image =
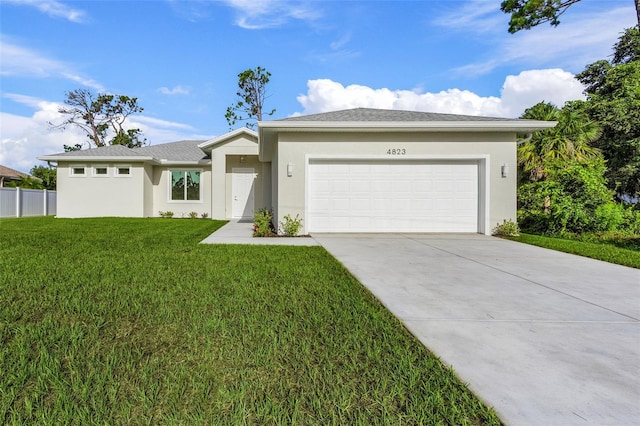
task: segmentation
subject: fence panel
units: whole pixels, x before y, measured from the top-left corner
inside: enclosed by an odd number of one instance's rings
[[[57,213],[57,192],[55,191],[47,191],[46,195],[47,199],[47,210],[46,215],[56,215]]]
[[[0,217],[16,217],[17,200],[16,196],[17,188],[0,188]]]
[[[33,216],[55,215],[57,211],[57,191],[51,191],[16,188],[0,188],[0,218],[10,217]]]
[[[28,216],[45,216],[45,201],[44,194],[42,190],[27,189],[21,189],[21,216],[27,217]]]

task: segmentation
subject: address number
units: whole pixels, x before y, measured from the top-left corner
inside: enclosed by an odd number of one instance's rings
[[[400,149],[388,149],[387,152],[388,155],[406,155],[406,149],[402,148]]]

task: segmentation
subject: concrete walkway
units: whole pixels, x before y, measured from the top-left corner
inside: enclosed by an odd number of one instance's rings
[[[512,425],[640,425],[640,270],[629,268],[482,235],[433,235],[415,234],[343,235],[317,235],[313,237],[339,260],[431,350],[449,364],[477,395],[494,408],[505,423]]]
[[[264,245],[281,245],[304,246],[316,246],[320,244],[311,237],[281,237],[257,238],[252,236],[253,230],[253,221],[249,220],[241,220],[235,219],[230,221],[222,227],[206,238],[201,243],[209,244],[241,244]]]

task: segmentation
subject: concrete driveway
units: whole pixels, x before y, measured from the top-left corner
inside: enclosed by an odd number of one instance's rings
[[[515,425],[640,425],[640,270],[633,269],[482,235],[373,234],[315,234],[314,238],[339,260],[431,350],[449,364],[477,395],[494,408],[505,423]]]

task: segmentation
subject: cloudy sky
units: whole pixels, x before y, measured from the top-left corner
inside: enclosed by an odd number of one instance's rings
[[[261,65],[272,73],[266,109],[276,108],[275,118],[357,107],[385,108],[510,117],[518,117],[524,109],[542,100],[562,105],[565,101],[582,98],[582,86],[572,77],[589,63],[608,57],[621,31],[636,24],[633,0],[589,0],[574,5],[562,16],[559,28],[544,25],[512,36],[507,31],[508,16],[499,11],[500,0],[330,1],[246,0],[153,0],[123,1],[4,0],[0,1],[0,164],[24,171],[39,163],[36,156],[60,152],[64,144],[84,143],[88,139],[77,131],[51,131],[47,123],[61,121],[57,111],[68,91],[79,88],[137,97],[145,112],[131,119],[130,125],[141,128],[148,142],[154,144],[185,139],[207,139],[229,131],[224,115],[227,107],[234,103],[238,72]]]

